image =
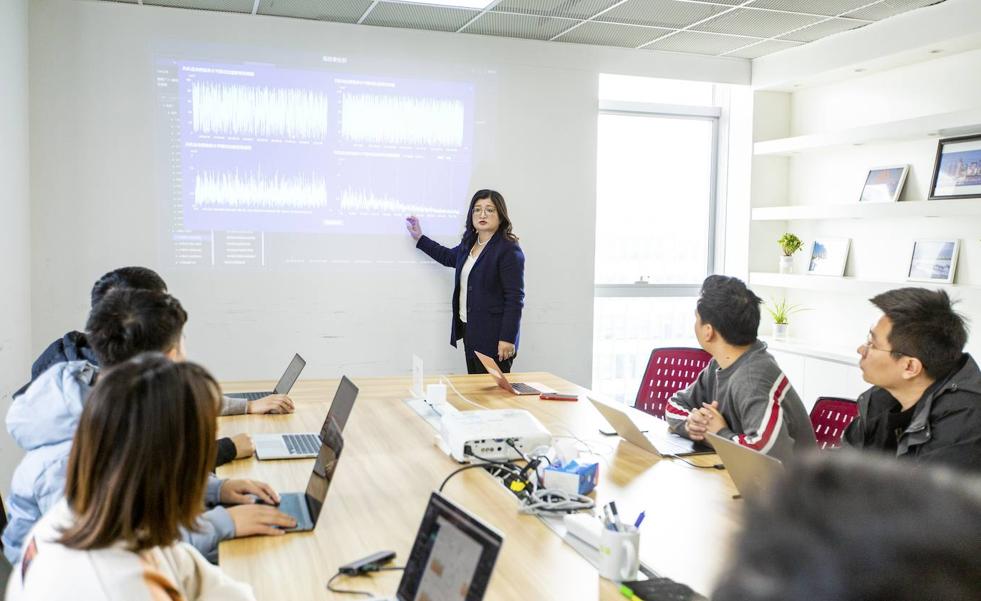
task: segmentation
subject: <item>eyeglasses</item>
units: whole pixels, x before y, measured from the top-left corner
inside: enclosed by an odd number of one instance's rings
[[[484,214],[488,215],[492,215],[496,213],[496,209],[492,207],[474,207],[473,212],[474,215]]]
[[[867,337],[866,341],[862,346],[868,351],[874,350],[878,351],[887,352],[893,355],[900,356],[913,356],[896,349],[886,349],[877,347],[874,343],[872,338],[872,334],[870,332]]]

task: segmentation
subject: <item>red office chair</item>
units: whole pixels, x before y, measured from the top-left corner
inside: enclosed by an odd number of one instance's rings
[[[835,397],[819,397],[810,413],[810,418],[817,440],[820,449],[839,448],[844,431],[858,414],[858,405],[854,400]]]
[[[675,347],[653,349],[635,400],[635,407],[659,418],[664,417],[666,403],[674,393],[687,387],[695,380],[712,358],[710,354],[699,348]]]

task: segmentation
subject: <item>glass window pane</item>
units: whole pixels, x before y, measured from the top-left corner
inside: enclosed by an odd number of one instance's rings
[[[633,283],[642,278],[656,284],[700,284],[707,274],[710,204],[712,180],[713,120],[610,114],[599,114],[598,151],[595,283],[600,284]]]
[[[705,82],[689,81],[607,74],[599,74],[599,99],[604,100],[611,100],[683,105],[712,106],[714,102],[714,84]]]
[[[597,297],[594,301],[594,339],[592,388],[605,398],[617,400],[632,405],[652,349],[659,347],[699,347],[694,335],[694,314],[697,297],[663,297],[619,298]]]

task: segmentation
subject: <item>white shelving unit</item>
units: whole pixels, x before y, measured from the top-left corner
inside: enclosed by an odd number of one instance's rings
[[[933,137],[949,137],[981,132],[981,107],[972,109],[886,122],[837,131],[762,141],[754,143],[754,154],[758,156],[787,156],[809,151],[845,146],[851,146],[871,143],[892,142]]]
[[[893,218],[981,216],[981,199],[953,199],[932,201],[909,201],[886,203],[860,203],[817,205],[809,205],[762,207],[752,209],[752,221],[832,220],[839,219],[878,219]]]
[[[862,279],[851,277],[842,277],[796,274],[784,274],[764,272],[751,272],[749,283],[753,286],[844,293],[871,296],[884,291],[905,286],[924,286],[932,288],[940,288],[948,290],[978,290],[978,287],[953,284],[895,281],[882,281]]]
[[[805,341],[792,338],[785,340],[778,340],[771,337],[761,337],[770,350],[787,352],[803,356],[816,358],[855,367],[858,361],[857,347],[861,340],[856,343],[856,349],[852,349],[824,346],[816,346]]]

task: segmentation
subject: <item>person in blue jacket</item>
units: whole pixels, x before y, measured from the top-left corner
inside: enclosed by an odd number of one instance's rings
[[[521,315],[524,301],[524,255],[513,232],[503,196],[498,191],[484,189],[476,192],[471,201],[461,242],[454,248],[447,248],[423,235],[418,218],[413,215],[406,218],[406,227],[420,249],[440,264],[455,269],[455,284],[452,299],[451,345],[457,347],[457,340],[463,339],[468,373],[487,373],[473,351],[496,358],[503,372],[510,372],[518,347]]]

